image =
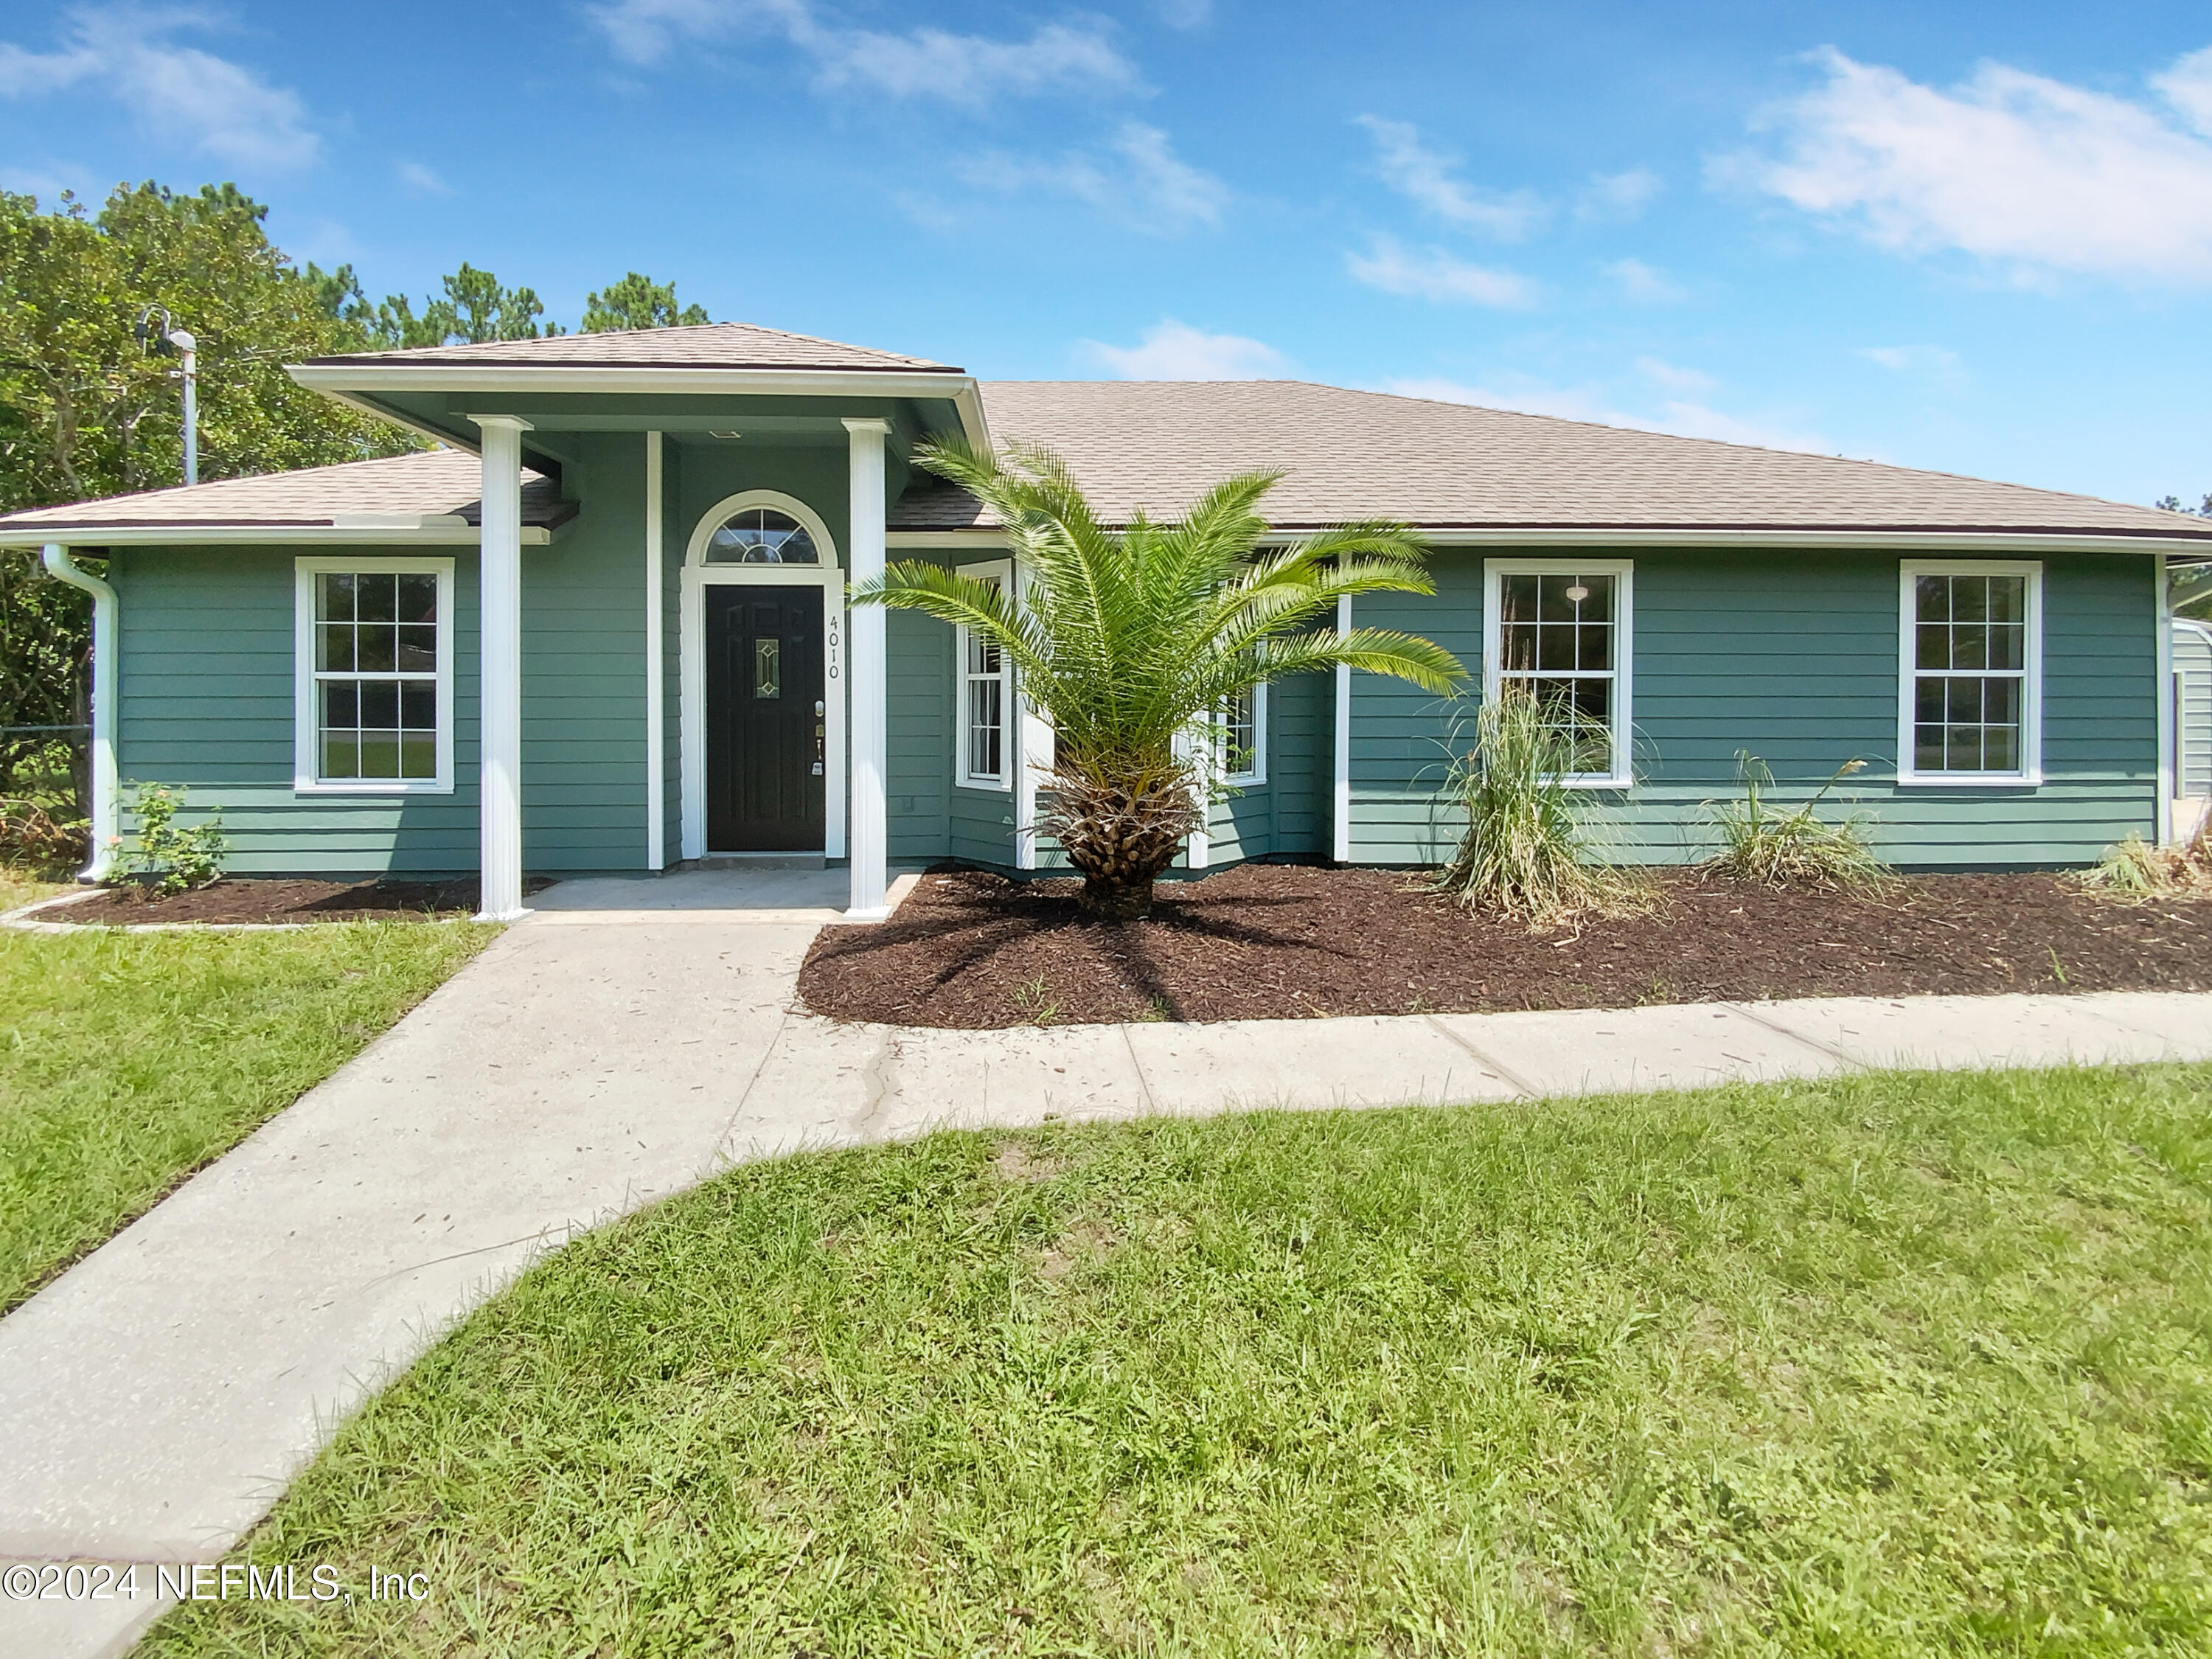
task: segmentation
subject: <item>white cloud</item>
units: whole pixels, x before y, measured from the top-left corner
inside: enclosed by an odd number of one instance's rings
[[[1827,76],[1824,86],[1763,113],[1753,125],[1778,136],[1778,153],[1724,158],[1713,168],[1717,180],[1742,182],[1851,228],[1879,246],[1911,252],[1954,248],[2027,274],[2045,270],[2195,282],[2212,280],[2212,145],[2203,135],[2212,132],[2212,50],[2185,57],[2153,82],[2188,128],[2152,106],[1990,63],[1950,90],[1919,85],[1891,68],[1859,64],[1830,47],[1814,55]]]
[[[1855,354],[1893,374],[1932,384],[1941,389],[1954,391],[1963,388],[1970,380],[1961,357],[1955,350],[1932,345],[1865,347]]]
[[[179,34],[221,27],[221,19],[206,12],[183,9],[149,11],[125,6],[69,12],[61,49],[44,54],[0,41],[0,95],[19,97],[56,93],[85,83],[100,88],[155,132],[223,163],[245,167],[294,167],[313,162],[320,154],[320,138],[309,128],[304,104],[295,92],[270,85],[252,70],[178,40]]]
[[[1612,262],[1603,268],[1606,275],[1616,283],[1626,298],[1640,302],[1661,302],[1676,301],[1686,297],[1686,290],[1644,262],[1631,258]]]
[[[2212,46],[2183,57],[2161,75],[2152,77],[2152,84],[2197,132],[2212,136]]]
[[[953,164],[953,173],[972,186],[1004,191],[1042,189],[1070,195],[1121,221],[1146,230],[1163,234],[1217,222],[1231,198],[1228,186],[1216,176],[1188,164],[1175,155],[1168,134],[1158,129],[1132,121],[1121,126],[1103,155],[1073,152],[1054,160],[1032,160],[994,151]]]
[[[1210,22],[1212,16],[1212,0],[1157,0],[1155,9],[1162,21],[1172,29],[1185,30],[1200,27]]]
[[[1259,340],[1230,334],[1209,334],[1170,319],[1152,325],[1136,347],[1117,347],[1094,341],[1083,342],[1083,349],[1088,356],[1121,379],[1180,380],[1263,379],[1284,374],[1291,366],[1284,354]]]
[[[1400,395],[1547,416],[1617,427],[1811,453],[1834,454],[1834,445],[1817,434],[1734,416],[1700,404],[1684,400],[1665,400],[1655,415],[1636,414],[1613,405],[1599,393],[1528,381],[1501,386],[1471,385],[1443,378],[1406,378],[1388,382],[1382,389]]]
[[[1389,237],[1377,237],[1366,255],[1346,253],[1347,268],[1357,281],[1385,292],[1442,302],[1456,302],[1510,308],[1529,306],[1536,296],[1533,283],[1518,274],[1479,266],[1458,259],[1440,249],[1409,251]]]
[[[1595,175],[1582,193],[1577,210],[1578,216],[1587,218],[1633,218],[1665,188],[1660,175],[1647,168],[1638,167],[1618,173]]]
[[[1639,356],[1635,361],[1635,367],[1644,377],[1668,389],[1679,392],[1709,391],[1717,384],[1713,377],[1700,371],[1672,364],[1654,356]]]
[[[1376,139],[1380,174],[1389,186],[1442,220],[1508,241],[1523,239],[1547,214],[1546,205],[1528,190],[1504,193],[1485,191],[1468,185],[1452,176],[1453,158],[1425,148],[1413,125],[1364,114],[1357,119]]]
[[[1040,26],[1025,40],[1008,40],[927,27],[896,34],[825,21],[812,0],[607,0],[585,8],[621,60],[641,68],[657,64],[684,42],[703,42],[747,33],[778,35],[814,59],[821,88],[858,86],[896,96],[927,96],[973,105],[995,95],[1037,94],[1064,88],[1120,91],[1138,85],[1137,72],[1098,29],[1054,23]]]
[[[402,185],[412,193],[439,197],[450,197],[454,193],[453,186],[431,167],[415,161],[400,161],[395,170]]]

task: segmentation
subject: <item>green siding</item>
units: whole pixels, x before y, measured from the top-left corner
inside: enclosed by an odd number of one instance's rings
[[[2149,836],[2154,828],[2156,763],[2154,573],[2148,557],[2060,554],[2044,558],[2043,786],[2016,789],[1897,786],[1899,560],[1895,554],[1680,551],[1635,559],[1633,690],[1635,789],[1591,792],[1592,842],[1620,862],[1692,861],[1711,852],[1710,803],[1735,789],[1735,752],[1747,749],[1773,769],[1782,799],[1802,798],[1853,757],[1869,763],[1838,799],[1875,813],[1876,839],[1886,858],[1912,867],[2083,865],[2130,830]],[[1436,793],[1443,767],[1471,711],[1373,676],[1353,676],[1352,857],[1361,862],[1431,862],[1450,846],[1459,824]],[[1457,651],[1473,671],[1480,659],[1481,557],[1452,553],[1437,560],[1438,598],[1366,599],[1355,607],[1360,623],[1415,629]]]
[[[323,549],[129,547],[112,555],[111,572],[120,599],[118,767],[125,797],[142,781],[186,786],[188,819],[219,808],[233,848],[228,867],[241,873],[447,872],[476,866],[476,554],[456,548],[455,789],[450,796],[296,796],[294,791],[295,556]]]

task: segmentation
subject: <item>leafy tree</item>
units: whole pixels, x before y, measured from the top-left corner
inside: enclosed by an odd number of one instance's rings
[[[704,307],[696,304],[678,308],[673,283],[658,283],[633,270],[603,290],[589,293],[580,329],[583,333],[706,325],[710,320]]]
[[[368,346],[371,338],[341,294],[351,273],[298,273],[264,234],[265,209],[226,183],[186,195],[150,183],[117,185],[96,215],[67,192],[49,213],[31,196],[0,191],[0,512],[113,495],[181,482],[181,411],[175,359],[149,356],[132,331],[147,306],[161,304],[198,340],[201,474],[210,479],[349,460],[418,447],[415,436],[297,386],[283,370],[285,362]],[[58,725],[81,721],[89,611],[82,594],[46,579],[33,559],[0,555],[0,726]],[[11,775],[23,746],[0,743],[0,784]]]
[[[1012,535],[1027,586],[1018,596],[926,561],[902,561],[852,592],[853,602],[918,611],[978,633],[1013,663],[1023,693],[1054,725],[1056,763],[1044,797],[1042,823],[1084,877],[1083,908],[1097,920],[1124,921],[1148,914],[1155,880],[1200,819],[1205,778],[1188,757],[1191,738],[1213,737],[1226,700],[1262,682],[1344,664],[1447,694],[1466,678],[1458,659],[1431,641],[1400,632],[1361,628],[1341,637],[1320,627],[1341,595],[1380,592],[1434,592],[1419,544],[1401,525],[1370,521],[1324,531],[1284,550],[1259,550],[1269,527],[1257,510],[1279,473],[1239,474],[1212,488],[1177,521],[1157,525],[1141,515],[1121,532],[1103,526],[1062,459],[1045,448],[1016,445],[1000,455],[943,442],[917,451],[918,464],[964,488],[994,511]]]
[[[375,349],[404,349],[557,336],[566,331],[559,323],[538,323],[546,307],[530,287],[505,288],[495,275],[464,262],[458,271],[441,279],[443,298],[426,299],[419,316],[407,295],[395,294],[372,308],[349,265],[326,275],[311,265],[308,278],[322,284],[331,314],[358,324]]]

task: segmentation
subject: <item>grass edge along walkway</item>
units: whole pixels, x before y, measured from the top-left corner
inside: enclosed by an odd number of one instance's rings
[[[496,927],[410,923],[331,924],[288,932],[132,933],[106,929],[59,935],[0,930],[0,1311],[16,1305],[346,1062],[483,948]]]
[[[240,1654],[1695,1653],[2202,1653],[2212,1628],[2212,1066],[1882,1074],[1663,1095],[1365,1112],[1276,1113],[931,1138],[750,1165],[567,1247],[469,1320],[348,1425],[245,1545],[245,1559],[428,1574],[429,1598],[322,1608],[232,1601],[172,1613],[142,1650],[162,1659]]]

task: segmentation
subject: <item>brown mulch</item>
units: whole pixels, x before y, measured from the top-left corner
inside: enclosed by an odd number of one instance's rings
[[[478,907],[478,882],[472,877],[439,881],[374,880],[353,882],[283,878],[222,878],[210,885],[165,898],[143,885],[126,884],[104,890],[98,896],[37,912],[33,920],[76,925],[122,926],[152,923],[297,923],[367,921],[433,921],[471,915]],[[545,878],[532,878],[525,890],[534,893],[553,884]]]
[[[1162,882],[1152,919],[1117,927],[1079,919],[1074,880],[1013,881],[976,872],[931,872],[887,924],[825,928],[805,962],[799,988],[808,1007],[836,1018],[964,1029],[1158,1018],[1191,1020],[1595,1007],[1810,996],[2212,989],[2212,898],[2188,897],[2123,905],[2047,872],[1905,877],[1885,892],[1852,896],[1771,890],[1690,870],[1656,876],[1650,914],[1597,917],[1544,933],[1471,914],[1404,872],[1246,865],[1194,882]]]

